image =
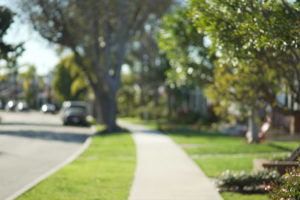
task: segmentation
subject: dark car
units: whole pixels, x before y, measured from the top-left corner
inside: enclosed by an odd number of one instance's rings
[[[63,124],[66,125],[74,124],[75,125],[87,125],[86,116],[86,112],[84,108],[80,107],[69,107],[71,108],[66,108],[66,109],[63,113],[63,117],[62,115],[63,120]]]
[[[77,108],[81,108],[85,110],[86,110],[86,106],[85,102],[81,101],[65,101],[62,106],[61,111],[62,114],[64,114],[64,113],[67,109],[72,107],[72,108],[76,107]]]

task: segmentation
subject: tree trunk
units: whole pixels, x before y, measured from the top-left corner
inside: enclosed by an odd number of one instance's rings
[[[167,100],[168,111],[168,115],[169,119],[171,118],[172,114],[172,94],[170,89],[168,89]]]
[[[118,88],[111,88],[107,104],[108,108],[107,106],[106,127],[107,125],[106,131],[109,132],[114,132],[119,131],[121,130],[119,126],[118,126],[116,122],[117,112],[116,94],[118,90],[116,89]]]
[[[119,131],[121,130],[119,126],[117,125],[116,120],[117,109],[116,104],[116,94],[117,90],[110,90],[110,92],[102,92],[98,89],[99,90],[95,91],[96,101],[95,105],[96,117],[98,123],[105,124],[106,128],[105,132],[114,132]]]
[[[102,108],[101,103],[98,98],[97,100],[96,98],[95,107],[95,113],[96,121],[101,124],[104,124],[105,123],[103,118],[102,115]]]
[[[259,141],[258,134],[258,130],[257,125],[255,121],[255,109],[253,109],[249,111],[248,122],[248,134],[249,132],[247,139],[249,144],[250,143],[258,143]]]
[[[96,120],[97,122],[101,124],[105,124],[106,122],[105,123],[104,113],[106,113],[106,106],[104,105],[106,100],[105,97],[107,95],[104,95],[100,88],[94,88],[95,101],[94,104],[95,108],[94,109]]]
[[[300,159],[300,146],[295,150],[293,151],[291,155],[288,159],[288,161],[297,161],[298,159],[299,157]]]
[[[159,96],[158,87],[154,86],[153,90],[154,88],[154,103],[155,107],[159,106]]]
[[[140,92],[140,106],[144,106],[145,104],[145,94],[144,87],[141,83],[140,87],[141,91]]]

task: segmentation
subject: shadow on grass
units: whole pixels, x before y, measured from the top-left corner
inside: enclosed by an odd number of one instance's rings
[[[216,131],[200,130],[190,130],[186,129],[172,130],[163,129],[159,131],[169,135],[191,137],[207,137],[212,139],[215,138],[229,138],[233,136],[226,135]]]
[[[203,130],[195,129],[191,126],[193,125],[181,124],[176,124],[164,122],[150,121],[138,121],[128,120],[129,123],[148,126],[149,125],[158,127],[157,128],[157,130],[139,130],[139,132],[146,133],[157,134],[158,132],[157,131],[164,134],[176,136],[195,137],[206,137],[211,139],[230,138],[239,138],[223,134],[221,132],[214,130]],[[127,121],[126,118],[125,121]]]
[[[287,147],[279,145],[280,144],[271,143],[267,145],[269,146],[279,150],[288,151],[292,151],[295,149]]]
[[[255,191],[250,191],[252,190],[248,191],[247,190],[245,191],[228,190],[228,191],[226,190],[220,190],[220,192],[229,192],[236,193],[244,195],[248,195],[263,194],[268,194],[268,192],[263,188],[260,189]]]
[[[95,135],[98,136],[109,136],[118,135],[127,134],[130,132],[126,129],[120,128],[117,130],[113,131],[109,131],[106,129],[99,128],[101,129],[97,131]]]

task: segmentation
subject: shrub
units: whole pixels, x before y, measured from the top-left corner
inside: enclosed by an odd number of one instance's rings
[[[271,160],[274,161],[287,161],[290,156],[290,154],[280,154],[282,155],[278,155],[272,156]]]
[[[271,184],[266,186],[266,190],[269,191],[270,199],[275,200],[299,200],[300,198],[300,168],[292,170],[288,172],[287,172],[283,179],[284,180],[280,183],[276,182],[271,183]]]
[[[200,114],[197,112],[192,111],[187,109],[183,110],[182,110],[177,113],[177,120],[179,123],[188,124],[192,124],[196,122],[200,118]]]
[[[249,173],[244,171],[237,173],[230,172],[229,170],[223,172],[218,181],[217,184],[221,191],[246,192],[264,192],[264,188],[263,186],[272,182],[276,182],[281,180],[279,173],[275,171],[270,171],[265,169],[263,170]]]
[[[127,116],[136,117],[140,119],[154,120],[165,119],[167,118],[167,114],[168,114],[166,106],[160,105],[157,106],[153,104],[155,103],[150,102],[149,104],[142,106],[137,106],[128,113],[127,114],[122,116]]]

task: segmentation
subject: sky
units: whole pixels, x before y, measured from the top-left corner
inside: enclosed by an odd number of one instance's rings
[[[59,61],[59,57],[57,55],[55,51],[55,46],[44,39],[36,32],[32,29],[30,25],[25,22],[21,21],[18,17],[15,17],[14,22],[9,29],[4,39],[7,43],[12,44],[16,44],[20,42],[25,42],[24,45],[25,50],[21,57],[18,60],[19,65],[22,66],[24,64],[32,64],[36,66],[38,74],[43,75],[47,74],[48,72],[52,70]],[[11,0],[0,0],[0,5],[4,5],[9,7],[16,13],[16,4]],[[21,67],[19,71],[25,70]]]

